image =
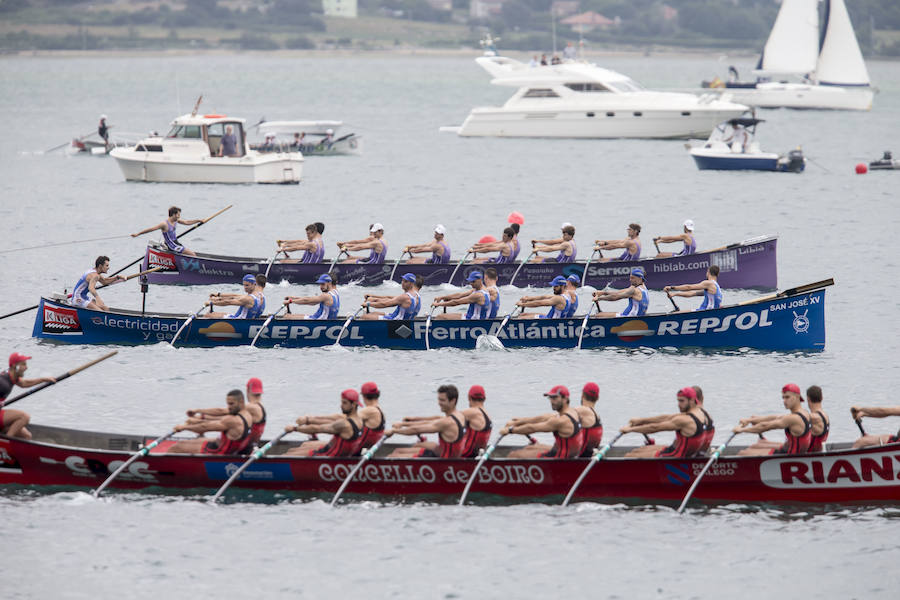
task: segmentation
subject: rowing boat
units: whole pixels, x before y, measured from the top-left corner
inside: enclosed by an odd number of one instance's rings
[[[485,335],[497,336],[507,348],[545,347],[574,349],[581,338],[581,348],[617,347],[684,348],[746,348],[783,351],[822,351],[825,342],[825,281],[798,288],[797,293],[773,295],[751,302],[698,312],[658,313],[635,317],[590,318],[582,332],[583,316],[561,319],[537,319],[433,320],[429,329],[424,318],[409,320],[354,320],[344,329],[345,316],[330,320],[294,320],[275,318],[266,325],[266,319],[192,319],[178,336],[178,346],[210,347],[247,345],[258,336],[256,347],[300,347],[331,346],[340,335],[343,347],[373,347],[414,350],[433,348],[474,348],[479,337]],[[33,329],[34,337],[65,343],[88,344],[128,344],[133,345],[169,342],[191,316],[186,314],[147,313],[117,309],[106,312],[71,306],[62,294],[41,298]]]
[[[559,275],[567,277],[574,274],[584,278],[584,284],[598,288],[627,286],[631,268],[642,266],[648,276],[646,281],[648,288],[658,290],[667,285],[694,283],[705,279],[706,269],[712,265],[720,266],[719,284],[726,289],[775,289],[777,285],[777,268],[776,264],[777,236],[762,236],[713,250],[688,255],[665,258],[649,258],[633,261],[590,262],[585,273],[586,260],[567,264],[553,262],[525,263],[513,282],[516,286],[546,287],[547,282]],[[376,286],[387,280],[400,281],[400,277],[407,272],[422,276],[425,285],[438,285],[446,283],[463,286],[470,272],[492,266],[498,270],[499,285],[508,285],[521,264],[517,262],[497,265],[467,262],[453,274],[456,264],[402,264],[402,269],[394,269],[395,261],[378,264],[336,264],[331,268],[331,260],[315,263],[300,263],[277,260],[272,265],[268,275],[274,282],[283,280],[296,284],[313,284],[322,272],[331,272],[342,283],[354,282],[366,286]],[[180,284],[185,285],[239,283],[245,274],[266,273],[271,258],[225,256],[202,253],[192,256],[172,251],[156,243],[150,243],[145,251],[144,268],[163,267],[147,277],[154,284]]]
[[[740,447],[729,447],[705,476],[692,498],[703,503],[729,503],[891,504],[900,502],[900,443],[855,450],[846,443],[829,443],[825,452],[796,456],[735,456]],[[0,485],[55,486],[95,488],[114,470],[155,436],[91,432],[30,424],[32,441],[0,436]],[[629,447],[615,447],[592,469],[579,488],[575,500],[677,504],[708,459],[641,459],[623,458]],[[457,501],[475,465],[476,459],[410,459],[386,458],[396,445],[385,444],[357,474],[347,488],[348,494],[385,496],[393,500],[436,499]],[[538,501],[559,502],[584,469],[589,459],[507,459],[510,446],[500,446],[480,471],[472,487],[473,496],[505,502]],[[216,489],[247,460],[244,456],[165,454],[165,443],[133,463],[111,483],[111,488],[157,492],[195,490],[202,492]],[[359,458],[309,458],[283,455],[286,450],[300,442],[281,441],[244,471],[231,487],[278,492],[332,496]]]

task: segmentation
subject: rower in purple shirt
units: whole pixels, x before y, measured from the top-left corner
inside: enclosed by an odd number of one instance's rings
[[[641,226],[635,223],[631,223],[628,227],[627,232],[627,238],[622,240],[596,240],[595,250],[601,250],[624,249],[624,251],[618,258],[603,257],[600,262],[621,261],[635,261],[640,259],[641,251],[641,243],[639,237]]]
[[[434,240],[423,244],[408,246],[404,248],[404,252],[411,254],[409,255],[431,252],[432,256],[428,258],[419,258],[411,257],[406,264],[420,264],[424,263],[433,264],[446,264],[450,262],[451,250],[445,239],[446,228],[443,225],[439,224],[434,227]]]
[[[656,258],[662,258],[695,254],[697,250],[697,243],[693,233],[694,229],[694,222],[690,219],[684,221],[683,226],[683,233],[671,236],[661,236],[654,238],[654,243],[675,243],[682,242],[683,246],[682,250],[676,253],[666,252],[659,252]]]
[[[384,238],[384,226],[380,223],[374,223],[370,228],[370,237],[365,240],[360,240],[340,242],[338,244],[341,250],[350,252],[353,251],[370,250],[369,256],[365,257],[355,257],[351,256],[340,262],[344,263],[361,264],[384,264],[388,248],[387,242]]]
[[[497,242],[479,243],[473,244],[469,251],[471,253],[499,252],[498,256],[487,258],[476,258],[471,262],[480,263],[486,263],[505,264],[513,262],[518,252],[514,239],[515,235],[515,231],[510,227],[506,227],[503,231],[502,240]]]
[[[529,262],[544,262],[571,263],[575,261],[577,254],[577,249],[574,241],[575,229],[570,223],[563,223],[561,227],[561,238],[538,240],[531,240],[534,253],[547,252],[559,252],[556,257],[545,257],[535,256]]]

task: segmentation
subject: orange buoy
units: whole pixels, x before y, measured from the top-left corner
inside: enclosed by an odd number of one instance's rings
[[[516,211],[512,211],[508,216],[508,223],[515,223],[519,225],[524,225],[524,218],[522,214]]]
[[[858,163],[855,168],[856,175],[857,174],[866,174],[868,170],[867,166],[863,163]]]

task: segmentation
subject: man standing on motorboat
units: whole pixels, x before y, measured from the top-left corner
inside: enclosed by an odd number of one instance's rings
[[[635,223],[630,223],[627,229],[627,238],[622,240],[596,240],[595,250],[607,250],[623,248],[624,252],[619,257],[615,258],[603,257],[600,262],[621,261],[634,261],[640,259],[641,249],[641,243],[639,237],[641,226]]]
[[[176,206],[171,206],[168,211],[168,217],[166,221],[145,229],[137,233],[131,234],[131,237],[136,237],[157,230],[162,231],[163,240],[167,248],[172,251],[191,256],[197,256],[194,252],[186,248],[178,242],[176,231],[176,224],[191,225],[202,223],[202,219],[185,220],[181,219],[181,209]]]
[[[220,142],[219,153],[219,157],[232,157],[239,156],[236,137],[234,134],[232,125],[227,125],[225,131],[225,135],[223,135]]]
[[[697,249],[697,244],[693,232],[695,227],[694,222],[690,219],[686,219],[683,224],[683,231],[681,234],[669,236],[658,236],[653,239],[655,244],[662,243],[674,243],[683,242],[683,249],[677,253],[665,252],[659,252],[656,258],[664,258],[676,256],[683,256],[695,254]]]
[[[109,127],[106,122],[107,116],[104,114],[100,116],[98,128],[98,134],[100,138],[104,140],[105,145],[108,149],[109,145],[109,140],[108,131]]]

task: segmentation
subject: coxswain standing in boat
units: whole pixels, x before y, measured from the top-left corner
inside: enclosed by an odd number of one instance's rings
[[[234,319],[253,319],[258,318],[265,312],[266,302],[262,289],[265,284],[265,277],[261,275],[255,276],[248,274],[241,279],[245,294],[237,294],[229,293],[225,294],[217,293],[209,295],[209,300],[205,303],[210,306],[235,306],[239,308],[231,315],[223,312],[209,312],[201,318]],[[261,277],[262,284],[258,283]]]
[[[466,313],[442,313],[434,316],[434,319],[452,319],[475,320],[490,318],[491,306],[490,294],[484,289],[483,274],[479,271],[471,271],[465,281],[471,285],[472,291],[464,295],[455,294],[450,296],[440,296],[433,301],[432,307],[447,307],[468,304],[469,308]]]
[[[575,261],[577,254],[577,249],[574,241],[575,227],[568,223],[564,223],[561,228],[562,236],[559,238],[540,240],[531,240],[534,253],[547,252],[558,252],[557,257],[545,257],[535,256],[528,262],[540,262],[571,263]]]
[[[484,263],[507,264],[513,262],[517,253],[516,242],[513,241],[515,234],[514,230],[510,227],[506,227],[503,231],[501,241],[482,243],[475,243],[469,249],[469,253],[478,253],[496,252],[500,253],[496,257],[476,258],[471,262],[478,263]]]
[[[443,225],[439,224],[434,227],[434,240],[423,244],[404,247],[404,252],[411,254],[409,255],[431,252],[432,256],[428,258],[418,258],[412,257],[407,260],[407,264],[446,264],[450,262],[451,251],[449,246],[445,241],[446,228]]]
[[[317,310],[311,314],[287,314],[280,317],[286,319],[309,319],[314,320],[337,319],[340,308],[340,297],[334,279],[331,275],[324,273],[319,276],[316,282],[320,287],[320,295],[304,297],[291,296],[285,297],[283,304],[318,305]]]
[[[196,256],[195,252],[185,248],[184,246],[178,243],[176,228],[177,224],[190,225],[201,223],[203,219],[181,219],[181,208],[172,205],[168,210],[168,220],[143,230],[137,233],[131,234],[132,238],[157,230],[161,231],[165,246],[170,250],[179,253],[191,256]]]
[[[461,458],[477,458],[480,451],[488,446],[489,441],[492,430],[492,422],[484,409],[486,394],[482,385],[472,385],[468,393],[469,406],[461,411],[466,419],[466,433],[462,445]],[[410,423],[432,421],[444,418],[443,416],[432,416],[430,417],[404,417],[404,423]]]
[[[168,449],[168,453],[198,453],[223,455],[240,454],[248,448],[251,440],[251,425],[252,417],[247,409],[243,392],[238,389],[233,389],[226,395],[227,415],[219,418],[209,419],[192,419],[188,422],[178,425],[173,429],[177,432],[189,431],[201,434],[213,431],[221,432],[219,440],[209,440],[202,437],[191,440],[180,440]]]
[[[697,250],[697,244],[693,234],[694,228],[694,222],[689,219],[684,221],[683,226],[683,233],[671,236],[659,236],[654,238],[654,242],[659,243],[683,243],[683,249],[677,253],[665,252],[659,252],[656,258],[664,258],[676,256],[683,256],[695,254]]]
[[[550,307],[546,314],[532,313],[521,313],[516,317],[522,319],[533,319],[538,318],[542,319],[563,318],[570,314],[571,304],[570,295],[564,292],[567,285],[567,279],[561,275],[554,278],[548,285],[552,287],[553,294],[540,296],[523,296],[515,305],[524,308]]]
[[[807,453],[812,440],[812,431],[809,414],[803,409],[803,398],[799,387],[795,384],[789,383],[782,387],[782,398],[784,407],[790,412],[786,415],[754,416],[740,420],[740,424],[732,430],[736,433],[761,433],[776,429],[784,429],[786,439],[780,446],[773,448],[771,442],[763,440],[739,452],[739,455],[758,455],[781,454],[793,455]]]
[[[614,301],[628,298],[628,304],[622,312],[597,312],[592,317],[628,317],[643,316],[649,308],[649,293],[645,284],[645,273],[643,268],[638,267],[631,269],[630,278],[630,287],[614,292],[596,291],[593,295],[593,301]]]
[[[390,457],[405,458],[457,458],[461,456],[466,436],[467,421],[465,415],[457,408],[458,390],[455,385],[441,385],[437,391],[437,399],[439,407],[444,416],[437,419],[432,419],[421,421],[410,421],[404,420],[393,425],[386,435],[416,435],[430,433],[438,433],[438,442],[419,442],[410,447],[396,449],[391,453]]]
[[[108,311],[109,309],[99,295],[96,287],[98,283],[107,286],[119,281],[125,281],[126,277],[119,275],[108,277],[102,276],[109,271],[109,256],[99,256],[95,261],[95,268],[84,272],[74,286],[70,302],[74,306],[95,310]]]
[[[102,114],[99,121],[97,134],[104,142],[104,144],[107,149],[109,148],[109,127],[106,122],[108,117],[104,114]]]
[[[324,224],[318,222],[307,225],[305,229],[307,240],[277,240],[278,247],[287,257],[289,252],[303,251],[304,253],[301,259],[293,259],[287,258],[282,260],[283,263],[303,263],[303,264],[323,262],[325,250],[322,234],[324,230]]]
[[[553,413],[536,417],[511,419],[500,432],[501,435],[519,434],[524,435],[541,432],[553,433],[555,440],[554,445],[534,444],[511,451],[508,455],[509,458],[551,458],[560,459],[575,458],[581,455],[584,445],[584,433],[578,411],[569,404],[569,391],[565,386],[557,385],[543,395],[549,399]]]
[[[305,441],[298,447],[288,450],[285,454],[313,457],[340,457],[355,456],[359,450],[359,442],[363,428],[363,423],[357,409],[361,406],[358,393],[352,389],[346,389],[341,392],[340,401],[341,414],[334,419],[324,423],[316,423],[311,420],[315,417],[306,416],[297,418],[297,426],[287,426],[284,430],[310,434],[332,434],[332,439],[326,443],[319,441]]]
[[[718,282],[718,277],[720,270],[719,265],[710,265],[706,272],[706,279],[700,283],[694,284],[684,284],[664,287],[664,291],[671,296],[688,297],[703,296],[703,301],[695,311],[707,310],[720,308],[724,297],[724,295]]]
[[[641,226],[635,223],[630,223],[627,229],[627,238],[622,240],[596,240],[594,250],[601,250],[624,249],[624,252],[617,258],[605,257],[600,259],[601,262],[620,261],[635,261],[640,259],[641,251],[641,243],[639,237]]]
[[[248,448],[258,445],[264,432],[267,419],[266,411],[261,401],[264,386],[259,378],[253,377],[248,380],[246,385],[247,397],[245,408],[250,417],[250,434],[251,438],[248,444]],[[189,409],[186,413],[188,417],[186,423],[193,424],[209,419],[219,419],[229,415],[229,409],[221,407],[200,409]]]
[[[646,458],[690,458],[703,455],[707,435],[706,416],[697,403],[696,391],[691,387],[684,387],[677,392],[676,397],[679,413],[645,419],[636,418],[629,421],[629,425],[620,429],[622,433],[638,433],[647,434],[665,431],[675,431],[675,439],[672,444],[666,447],[659,445],[648,445],[637,448],[627,453],[625,457]]]
[[[394,311],[389,314],[382,312],[371,312],[364,314],[359,318],[370,320],[411,320],[417,316],[421,308],[421,300],[417,285],[417,277],[411,273],[405,273],[401,278],[401,286],[403,293],[399,295],[388,297],[367,295],[364,299],[362,306],[368,308],[384,308],[395,307]]]
[[[900,417],[900,406],[890,407],[872,407],[852,406],[851,413],[854,420],[860,420],[864,418],[883,418],[895,416]],[[872,434],[864,435],[857,440],[852,447],[857,448],[871,446],[878,446],[900,442],[900,429],[896,434],[892,435],[886,434]]]
[[[28,440],[32,439],[32,435],[26,427],[30,421],[30,415],[24,411],[11,409],[3,409],[3,405],[15,386],[26,388],[42,383],[55,383],[56,379],[52,377],[44,377],[29,379],[23,377],[28,367],[27,362],[31,357],[14,352],[8,358],[8,369],[0,374],[0,432],[10,437],[16,437]]]
[[[339,246],[342,251],[351,252],[355,251],[370,250],[369,257],[358,257],[348,256],[348,258],[342,261],[342,264],[384,264],[388,248],[387,242],[384,238],[384,226],[380,223],[375,223],[370,228],[371,237],[367,240],[339,242]]]

